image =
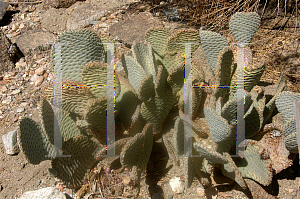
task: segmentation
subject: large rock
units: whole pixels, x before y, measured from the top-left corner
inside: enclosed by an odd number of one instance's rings
[[[4,2],[4,0],[0,0],[0,22],[3,17],[6,11],[7,6],[8,8],[9,3],[8,2]]]
[[[36,199],[40,198],[55,199],[66,199],[65,193],[64,195],[58,188],[54,187],[46,187],[48,188],[44,188],[34,191],[29,191],[23,194],[20,198],[21,199]]]
[[[70,7],[74,7],[74,9],[68,17],[66,24],[67,31],[68,30],[73,30],[83,28],[88,25],[92,22],[101,19],[101,17],[105,16],[108,12],[104,7],[90,4],[88,3],[84,3],[78,2],[72,6]]]
[[[54,9],[56,8],[51,8],[41,15],[41,23],[42,27],[49,31],[53,33],[61,33],[66,30],[66,24],[68,13],[66,8]]]
[[[0,29],[0,64],[0,74],[6,72],[10,70],[14,67],[14,65],[11,54],[10,55],[10,50],[12,46],[12,44],[9,39],[5,36],[4,32]]]
[[[152,16],[152,14],[148,12],[143,12],[136,15],[130,16],[130,17],[124,20],[112,25],[109,27],[109,31],[110,35],[119,40],[123,41],[124,43],[131,44],[134,42],[132,41],[137,41],[145,44],[146,43],[145,38],[145,34],[148,29],[152,27],[163,26],[162,22],[158,19]]]
[[[36,29],[34,30],[30,30],[14,38],[14,41],[25,56],[29,56],[33,53],[39,54],[43,51],[48,50],[50,49],[52,44],[51,44],[54,40],[55,39],[55,35],[49,32],[44,31],[40,29]]]

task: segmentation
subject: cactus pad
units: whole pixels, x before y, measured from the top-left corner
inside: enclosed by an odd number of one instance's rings
[[[34,164],[36,165],[45,160],[49,160],[56,156],[57,152],[55,146],[51,144],[48,138],[41,128],[36,122],[29,118],[23,118],[20,122],[17,137],[20,149],[22,152],[25,158],[29,163]],[[45,157],[48,156],[50,157]]]
[[[148,102],[147,101],[154,97],[155,93],[154,90],[153,77],[150,73],[148,76],[143,79],[139,87],[138,96],[140,100]]]
[[[213,74],[215,74],[217,68],[218,56],[221,50],[223,50],[225,46],[228,46],[226,39],[219,34],[214,32],[208,31],[200,31],[200,36],[202,47],[204,51],[208,61],[210,67]]]
[[[123,148],[121,153],[121,157],[120,161],[123,166],[130,169],[135,166],[141,169],[142,170],[144,170],[147,165],[147,163],[149,159],[151,153],[153,141],[153,128],[152,124],[147,124],[144,128],[142,132],[135,135],[132,139],[127,142]]]
[[[101,149],[101,144],[94,139],[89,139],[88,137],[81,135],[74,137],[66,142],[63,146],[64,155],[71,155],[71,157],[58,157],[53,160],[51,164],[55,172],[53,173],[67,188],[74,189],[79,188],[84,182],[91,169],[96,162],[96,156],[97,152]]]
[[[162,57],[164,57],[167,53],[167,44],[168,38],[172,35],[164,28],[161,27],[157,28],[151,28],[148,30],[147,31],[145,37],[147,42],[150,43],[153,49],[156,53]]]
[[[295,100],[300,100],[300,94],[287,91],[284,91],[278,95],[275,102],[277,108],[283,118],[284,122],[285,123],[286,123],[294,117],[294,104],[293,104]]]
[[[81,77],[82,68],[88,63],[94,61],[99,61],[104,62],[105,55],[105,51],[103,46],[101,43],[101,39],[94,33],[88,30],[84,29],[82,30],[72,31],[68,31],[62,34],[56,39],[55,43],[61,43],[62,67],[62,79],[67,79],[71,80],[80,81]],[[56,61],[52,60],[53,67]],[[54,55],[54,48],[51,53]]]
[[[89,102],[85,111],[85,118],[84,118],[88,123],[97,128],[100,130],[105,131],[106,129],[106,116],[107,104],[107,100],[106,96],[103,96],[103,97],[96,99],[91,99]]]
[[[271,183],[272,179],[272,168],[269,159],[265,160],[263,160],[259,152],[258,153],[259,148],[260,147],[254,144],[249,144],[246,149],[244,153],[244,159],[239,162],[236,163],[241,174],[244,177],[250,178],[256,181],[265,186],[267,186]]]
[[[183,57],[183,53],[185,52],[185,44],[183,43],[192,43],[191,48],[193,53],[199,46],[200,40],[199,35],[197,30],[187,29],[183,29],[178,32],[170,37],[167,44],[168,51],[171,55],[177,53],[179,50]],[[187,55],[185,56],[189,56],[191,55]]]
[[[229,125],[228,122],[214,111],[209,108],[205,108],[204,111],[205,117],[209,127],[213,141],[218,142],[216,143],[223,142],[226,140],[230,139],[230,140],[235,138],[235,134],[234,136],[232,129],[232,126]]]
[[[260,25],[261,21],[261,20],[258,14],[254,12],[247,12],[249,13],[241,12],[236,12],[231,18],[229,24],[229,28],[236,41],[239,43],[250,43],[251,40],[254,35],[257,31]]]
[[[210,145],[205,141],[198,141],[194,143],[193,146],[195,149],[201,156],[202,157],[208,160],[210,163],[215,164],[224,164],[228,163],[228,160],[221,154],[214,150],[212,146]]]

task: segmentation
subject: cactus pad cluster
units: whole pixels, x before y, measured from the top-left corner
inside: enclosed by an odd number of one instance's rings
[[[250,58],[246,63],[244,71],[244,97],[237,96],[237,64],[235,48],[222,36],[215,32],[190,29],[183,29],[172,35],[166,28],[150,28],[145,35],[148,45],[135,42],[132,47],[132,55],[123,55],[121,64],[125,72],[125,77],[115,71],[115,143],[106,147],[107,87],[107,48],[105,43],[111,41],[107,38],[99,36],[88,30],[69,31],[59,36],[55,43],[61,43],[62,57],[62,96],[61,117],[54,111],[55,95],[53,82],[44,87],[44,97],[39,107],[40,113],[41,125],[28,118],[21,119],[18,134],[18,140],[21,150],[28,161],[34,165],[46,160],[52,160],[52,173],[62,181],[68,188],[78,188],[83,182],[94,165],[105,158],[106,150],[115,147],[115,154],[120,156],[120,161],[123,167],[134,170],[138,184],[142,173],[147,166],[154,142],[161,138],[175,167],[183,163],[187,171],[185,178],[188,188],[197,174],[202,185],[206,186],[212,183],[210,177],[216,169],[221,170],[222,174],[236,181],[244,191],[248,189],[243,178],[250,178],[265,186],[271,184],[275,161],[271,152],[269,157],[263,156],[263,151],[268,151],[267,141],[260,141],[274,115],[279,111],[284,121],[284,129],[277,129],[283,138],[288,153],[298,153],[295,116],[293,110],[293,100],[300,100],[300,95],[285,90],[286,80],[284,75],[281,76],[277,90],[271,97],[265,96],[263,87],[257,86],[266,66],[264,60],[260,63],[253,63],[251,50],[249,44],[260,25],[260,17],[255,13],[236,13],[231,18],[229,28],[237,43],[245,43],[244,48]],[[192,121],[184,116],[184,86],[185,60],[188,55],[185,54],[185,43],[191,43],[191,53],[195,52],[201,44],[214,78],[211,84],[216,85],[207,93],[203,86],[207,84],[201,63],[192,59],[192,84],[199,86],[192,89],[192,101],[190,109]],[[244,102],[245,142],[236,144],[237,118],[237,105]],[[245,146],[244,158],[232,158],[237,144]],[[179,158],[178,155],[185,155],[184,146],[188,135],[191,142],[191,156]],[[170,128],[164,127],[172,109],[172,114],[178,112]],[[62,139],[62,149],[55,146],[56,132],[60,132]],[[193,127],[190,135],[184,132],[185,124]],[[55,47],[52,51],[52,62],[55,66]],[[281,170],[290,165],[281,163]],[[62,157],[58,155],[72,155],[69,157]],[[140,193],[138,185],[136,195]]]

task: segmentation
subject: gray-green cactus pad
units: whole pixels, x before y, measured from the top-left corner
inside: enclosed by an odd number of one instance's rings
[[[146,167],[152,150],[153,138],[153,125],[148,123],[144,128],[142,132],[135,135],[131,140],[127,142],[123,148],[121,153],[121,157],[120,161],[123,166],[130,169],[135,166],[141,169],[142,170]]]
[[[50,104],[47,100],[43,98],[39,107],[39,111],[41,120],[41,125],[49,139],[50,143],[54,144],[54,134],[55,124],[59,125],[59,121],[58,121]],[[62,110],[61,129],[61,133],[63,141],[64,142],[73,137],[77,135],[83,134],[87,134],[81,130],[77,128],[76,121],[76,115],[73,114]],[[57,125],[56,129],[60,131],[60,130]]]
[[[158,68],[157,76],[156,78],[155,91],[156,95],[160,96],[163,95],[164,95],[165,91],[170,88],[168,83],[167,82],[168,73],[166,69],[161,65],[159,65]]]
[[[232,127],[228,124],[227,120],[222,117],[219,115],[214,111],[209,108],[205,108],[204,111],[205,117],[208,124],[213,141],[217,142],[223,142],[229,140],[234,139],[235,135],[232,130]]]
[[[84,66],[82,73],[82,81],[85,86],[90,85],[88,86],[92,86],[88,89],[90,90],[94,97],[99,98],[102,96],[106,95],[107,89],[106,90],[107,78],[107,65],[106,63],[96,62],[90,62]],[[119,76],[115,76],[115,93],[116,97],[119,95],[120,91],[120,83],[118,77]]]
[[[182,64],[174,67],[169,73],[169,75],[167,79],[168,84],[170,85],[174,93],[178,92],[182,89],[184,82],[184,71],[185,67],[183,62]]]
[[[296,100],[300,101],[300,95],[299,93],[295,93],[288,91],[284,91],[278,95],[275,102],[277,108],[283,118],[284,122],[285,123],[286,123],[294,117],[295,117],[294,108],[294,101]]]
[[[121,91],[120,95],[116,99],[116,104],[120,107],[119,111],[118,116],[122,121],[125,127],[128,128],[130,127],[132,121],[131,120],[134,113],[138,104],[138,98],[132,85],[125,79],[121,77],[119,77],[121,87]]]
[[[93,61],[97,61],[104,62],[105,55],[105,51],[101,40],[96,34],[88,30],[84,29],[82,30],[72,31],[68,31],[62,34],[57,38],[55,42],[56,44],[61,43],[62,67],[62,79],[66,79],[78,81],[81,81],[81,76],[82,68],[88,63]],[[52,60],[53,67],[56,61]],[[52,51],[52,55],[54,55],[54,48]]]
[[[158,28],[151,28],[148,30],[147,31],[145,36],[146,40],[146,41],[150,43],[154,51],[160,55],[162,57],[164,57],[167,53],[167,44],[168,38],[172,35],[168,31],[167,29],[160,27]]]
[[[124,60],[125,58],[126,68],[128,72],[128,79],[130,83],[133,87],[134,88],[136,93],[138,93],[139,87],[142,81],[146,76],[146,74],[142,66],[130,56],[126,56],[125,55]]]
[[[236,41],[239,43],[250,43],[251,40],[254,35],[257,31],[260,25],[261,21],[261,20],[258,14],[254,12],[247,12],[249,13],[241,12],[236,12],[231,18],[229,22],[229,28]]]
[[[157,70],[154,65],[154,63],[151,45],[149,45],[145,46],[145,45],[135,41],[132,47],[132,51],[133,57],[136,62],[140,64],[140,65],[143,69],[144,70],[146,75],[151,74],[153,75],[154,84],[156,81],[156,74]]]
[[[143,79],[139,87],[138,94],[139,99],[146,102],[155,96],[153,80],[153,77],[150,73],[148,76]]]
[[[166,90],[164,95],[158,96],[154,96],[156,97],[148,102],[143,102],[141,106],[141,114],[144,119],[148,122],[152,123],[158,128],[161,126],[169,112],[172,108],[174,104],[175,100],[175,96],[172,92],[171,89],[167,89],[169,90]]]
[[[230,83],[234,67],[233,66],[233,53],[230,47],[229,46],[225,46],[218,56],[217,63],[216,74],[215,72],[216,80],[216,85],[225,86],[230,85]],[[215,90],[215,94],[217,98],[220,96],[224,96],[229,93],[229,88],[218,88]]]
[[[19,145],[20,149],[22,152],[25,158],[29,163],[34,164],[36,165],[45,160],[53,159],[57,154],[57,151],[55,147],[50,142],[48,138],[39,125],[33,120],[29,118],[24,118],[20,121],[17,138]]]
[[[207,144],[207,142],[205,141],[198,141],[194,143],[193,146],[195,149],[201,156],[202,157],[208,160],[210,163],[215,164],[224,164],[228,163],[228,161],[224,156],[213,149],[211,145]]]
[[[97,128],[100,130],[105,131],[106,129],[106,116],[107,104],[107,100],[106,96],[103,96],[103,97],[95,99],[91,99],[89,102],[88,106],[86,107],[85,114],[85,118],[84,118],[88,123]]]
[[[83,116],[83,113],[87,105],[89,99],[93,98],[92,94],[88,88],[81,87],[77,87],[78,85],[82,85],[82,83],[80,82],[69,80],[63,80],[62,97],[62,104],[61,106],[62,110],[69,112],[73,112],[79,115]],[[54,85],[52,82],[47,85],[45,85],[43,92],[44,97],[49,101],[56,106],[59,104],[55,104],[54,99]]]
[[[293,153],[299,153],[297,138],[297,133],[295,130],[294,132],[290,134],[286,137],[285,138],[285,143],[287,150]]]
[[[58,157],[53,160],[51,164],[53,169],[54,169],[55,173],[52,173],[59,179],[60,179],[67,188],[76,189],[80,187],[84,182],[87,176],[92,168],[96,162],[96,156],[97,152],[101,149],[100,143],[94,139],[89,139],[88,137],[81,135],[74,137],[66,142],[63,146],[63,151],[64,151],[63,155],[71,155],[71,157]]]
[[[219,34],[211,31],[202,31],[198,32],[200,33],[201,44],[205,53],[207,59],[210,67],[213,74],[215,74],[217,68],[217,64],[218,56],[221,50],[224,49],[225,46],[228,46],[226,39]]]
[[[256,181],[265,186],[267,186],[271,183],[272,179],[272,169],[271,164],[269,159],[267,160],[263,160],[259,152],[258,153],[259,147],[259,146],[253,144],[249,144],[246,149],[244,153],[244,159],[239,162],[236,163],[240,172],[243,177],[250,178]]]
[[[178,51],[182,54],[182,58],[183,57],[185,50],[185,43],[192,43],[191,47],[191,51],[193,52],[198,48],[200,44],[200,40],[199,35],[197,30],[187,29],[183,29],[173,35],[168,39],[167,47],[170,54],[174,54],[178,52]],[[191,56],[189,55],[184,55],[187,56]]]
[[[225,156],[227,158],[228,162],[227,164],[222,165],[222,171],[223,175],[228,177],[234,180],[244,189],[248,188],[247,187],[247,186],[239,171],[238,172],[238,168],[230,155],[231,154],[225,153],[222,155]]]

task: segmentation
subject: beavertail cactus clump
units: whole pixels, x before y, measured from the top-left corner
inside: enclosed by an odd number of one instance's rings
[[[18,143],[26,159],[34,165],[46,160],[51,160],[53,169],[50,171],[69,188],[78,188],[85,180],[89,171],[100,161],[104,160],[107,150],[115,150],[115,154],[120,156],[121,167],[131,169],[136,181],[136,196],[138,196],[141,176],[146,168],[153,149],[153,143],[161,138],[166,147],[174,167],[187,171],[184,175],[186,187],[190,187],[195,175],[204,188],[212,183],[211,177],[217,171],[237,182],[245,192],[249,191],[243,178],[250,178],[265,186],[272,182],[273,169],[277,173],[291,165],[292,161],[288,159],[289,153],[298,153],[295,118],[292,105],[294,100],[300,100],[299,95],[285,90],[286,78],[282,75],[275,93],[271,96],[267,96],[258,84],[266,66],[265,62],[254,62],[249,44],[260,25],[260,17],[255,13],[236,13],[231,18],[229,28],[237,43],[242,44],[246,55],[244,74],[244,93],[242,97],[238,95],[237,80],[239,62],[236,53],[240,48],[230,45],[224,37],[215,32],[189,29],[183,29],[172,35],[169,31],[162,27],[149,29],[145,34],[147,45],[136,42],[132,45],[131,55],[122,55],[122,63],[117,63],[123,66],[125,75],[121,75],[115,70],[114,83],[114,99],[107,95],[107,75],[109,71],[106,54],[108,50],[107,43],[110,39],[87,30],[70,31],[60,35],[55,44],[61,43],[62,98],[61,117],[52,106],[56,103],[54,82],[44,86],[44,97],[39,107],[40,112],[41,126],[29,118],[25,118],[20,121],[18,133]],[[210,83],[206,82],[202,65],[191,59],[192,77],[185,77],[188,56],[185,50],[194,53],[201,44],[207,59],[213,78]],[[115,103],[114,111],[115,125],[115,143],[109,146],[106,142],[108,99],[113,99]],[[239,108],[244,109],[245,139],[242,143],[236,143],[237,115]],[[189,78],[193,86],[191,93],[192,95],[190,111],[192,118],[187,118],[184,114],[185,82]],[[284,127],[269,122],[278,110],[283,117]],[[244,147],[243,158],[232,158],[236,151],[236,144]],[[56,131],[62,134],[62,149],[55,147]],[[59,45],[55,45],[52,51],[54,68],[56,68],[54,56]],[[190,143],[190,151],[185,151],[186,142]],[[192,132],[184,132],[188,126]],[[187,153],[189,157],[177,157]],[[72,157],[58,157],[62,154]],[[236,107],[242,103],[244,107]],[[273,139],[273,135],[279,138]]]

